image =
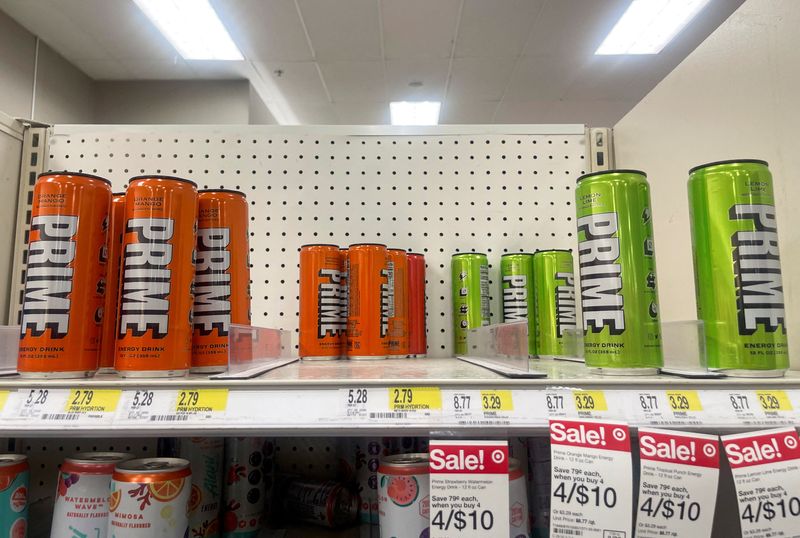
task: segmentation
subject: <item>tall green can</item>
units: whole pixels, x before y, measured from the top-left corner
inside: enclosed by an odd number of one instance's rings
[[[500,279],[501,285],[502,322],[528,321],[528,353],[532,356],[536,354],[534,315],[534,298],[533,287],[534,283],[533,260],[533,254],[527,253],[509,253],[501,256]]]
[[[480,253],[461,253],[452,255],[451,266],[451,273],[453,308],[453,323],[454,355],[463,355],[467,354],[467,335],[468,329],[484,326],[490,324],[490,307],[488,262],[487,255]]]
[[[649,186],[644,172],[629,170],[613,170],[587,174],[577,179],[576,200],[581,296],[584,339],[584,354],[586,365],[603,373],[620,375],[654,374],[663,364],[657,295],[654,246]]]
[[[771,377],[783,375],[789,365],[783,291],[772,177],[766,161],[744,160],[715,162],[692,168],[688,182],[698,318],[705,322],[707,365],[731,375]]]
[[[572,253],[567,250],[545,250],[535,252],[533,259],[534,285],[534,322],[536,333],[536,354],[541,358],[554,358],[575,355],[576,351],[570,341],[569,331],[576,331],[576,305]]]

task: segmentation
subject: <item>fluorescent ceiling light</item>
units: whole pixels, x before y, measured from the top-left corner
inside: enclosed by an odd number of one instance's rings
[[[390,102],[391,125],[438,125],[441,103],[425,101],[420,102],[401,101],[399,102]]]
[[[133,0],[177,50],[185,60],[243,60],[243,56],[238,49],[208,0]]]
[[[594,54],[599,55],[646,54],[658,54],[699,12],[710,0],[634,0]]]

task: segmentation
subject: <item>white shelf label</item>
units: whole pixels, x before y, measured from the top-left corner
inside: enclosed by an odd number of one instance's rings
[[[527,405],[527,399],[524,391],[500,390],[493,389],[489,390],[443,390],[443,396],[444,416],[445,422],[453,422],[460,426],[508,426],[528,424],[532,418],[527,415],[532,412],[536,415],[536,410]]]
[[[708,417],[704,407],[702,393],[695,390],[654,390],[652,391],[630,391],[629,408],[636,423],[641,424],[659,426],[702,426]]]
[[[440,441],[430,440],[430,538],[508,536],[509,522],[509,493],[508,450],[507,441]]]
[[[632,524],[632,470],[629,427],[620,422],[585,420],[551,419],[550,424],[551,456],[551,506],[550,537],[555,538],[573,538],[578,535],[585,538],[627,538],[631,536]]]
[[[220,422],[224,420],[226,416],[228,397],[228,389],[187,389],[174,390],[152,390],[142,389],[125,391],[122,396],[120,407],[116,420],[118,424],[158,425],[202,423],[206,424],[210,421]]]
[[[733,475],[743,537],[796,537],[800,528],[800,442],[795,428],[782,428],[721,437]]]
[[[639,428],[639,443],[641,460],[636,538],[656,538],[689,536],[700,538],[711,536],[717,493],[720,453],[718,436],[653,429]]]
[[[709,410],[718,423],[754,426],[769,426],[792,425],[798,420],[798,414],[796,408],[797,404],[793,402],[791,392],[782,390],[735,390],[731,391],[704,391],[704,398],[709,401]]]

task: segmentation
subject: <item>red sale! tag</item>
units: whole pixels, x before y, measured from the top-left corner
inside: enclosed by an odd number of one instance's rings
[[[797,536],[800,525],[800,440],[794,428],[781,428],[726,436],[722,437],[725,452],[733,474],[743,536]]]
[[[609,421],[550,419],[551,460],[551,506],[550,537],[555,538],[572,538],[579,536],[586,538],[632,538],[632,471],[630,441],[630,433],[627,424]]]
[[[657,429],[639,428],[639,441],[641,464],[636,537],[641,538],[655,538],[691,536],[699,538],[711,536],[717,492],[720,455],[719,440],[717,436]]]
[[[481,537],[509,537],[509,464],[508,445],[506,441],[438,441],[430,440],[430,538]]]

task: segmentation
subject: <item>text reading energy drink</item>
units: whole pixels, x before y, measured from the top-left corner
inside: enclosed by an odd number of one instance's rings
[[[644,172],[620,170],[588,174],[579,178],[576,193],[578,241],[585,360],[588,367],[615,374],[641,374],[654,372],[663,365],[658,314],[654,249],[649,189]]]
[[[388,340],[390,295],[388,272],[388,258],[386,246],[378,244],[355,244],[350,246],[348,251],[349,269],[349,290],[348,303],[349,307],[347,327],[347,355],[349,359],[386,359],[390,352]]]
[[[741,160],[712,163],[692,168],[688,185],[692,232],[698,318],[704,321],[706,340],[707,363],[710,368],[724,370],[731,375],[779,376],[789,367],[783,289],[772,178],[765,161]]]
[[[34,188],[23,301],[20,322],[21,328],[19,349],[18,372],[25,377],[84,377],[92,375],[98,367],[106,278],[107,247],[106,242],[112,193],[109,182],[103,178],[68,172],[41,174]]]
[[[193,291],[197,212],[197,192],[195,183],[184,179],[161,176],[145,176],[131,179],[126,194],[126,220],[123,251],[115,369],[124,377],[163,377],[185,375],[191,364]]]
[[[534,282],[533,255],[528,253],[511,253],[502,255],[500,272],[501,284],[502,322],[528,321],[528,354],[533,355],[536,349],[535,338],[534,298],[533,287]]]
[[[388,334],[390,355],[405,357],[409,354],[408,321],[409,323],[408,306],[408,258],[406,252],[401,249],[387,249],[390,283],[389,287],[390,293],[389,321]]]
[[[553,358],[576,353],[569,341],[569,331],[576,330],[576,306],[573,267],[573,258],[571,252],[566,250],[536,251],[533,258],[534,288],[534,309],[537,355],[543,358]]]
[[[481,253],[464,253],[452,255],[451,263],[451,273],[453,313],[454,354],[463,355],[467,353],[467,334],[469,329],[490,324],[490,309],[488,263],[486,255]]]
[[[342,310],[344,293],[343,257],[339,247],[335,245],[303,245],[300,250],[300,332],[299,353],[300,357],[307,360],[338,359],[343,355],[346,320],[345,314]]]

